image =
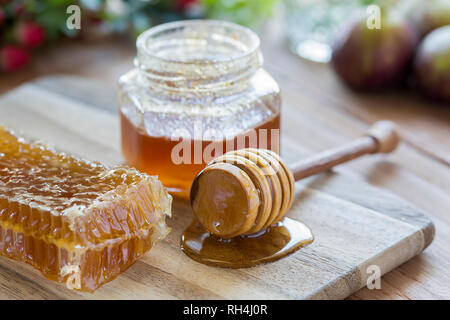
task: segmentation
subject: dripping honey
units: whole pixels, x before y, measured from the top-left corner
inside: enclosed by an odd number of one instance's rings
[[[314,238],[309,228],[300,222],[289,218],[284,219],[266,229],[251,235],[243,235],[228,239],[222,239],[210,233],[204,229],[200,223],[196,220],[184,231],[181,237],[181,248],[184,253],[194,260],[203,264],[219,267],[230,268],[246,268],[278,260],[297,251],[297,250],[312,243]]]
[[[201,154],[203,155],[206,148],[210,145],[212,141],[204,140],[189,140],[191,152],[191,161],[188,163],[175,164],[172,158],[172,150],[180,141],[173,141],[168,137],[156,137],[148,135],[144,132],[132,124],[126,116],[121,111],[122,149],[123,155],[128,163],[141,171],[157,175],[162,182],[172,194],[185,198],[188,198],[191,185],[195,177],[206,165],[212,159],[205,159],[202,155],[200,161],[194,159],[195,147],[201,145]],[[239,134],[231,138],[213,142],[223,146],[220,148],[224,152],[237,149],[235,148],[229,150],[229,146],[239,146],[240,148],[257,147],[261,146],[279,153],[280,139],[280,114],[278,113],[253,128]],[[256,147],[253,141],[245,138],[250,130],[255,130],[256,136]],[[259,135],[261,129],[266,129],[266,134]],[[216,157],[222,154],[216,154],[214,150],[211,156]],[[244,145],[239,145],[238,141],[244,141]]]

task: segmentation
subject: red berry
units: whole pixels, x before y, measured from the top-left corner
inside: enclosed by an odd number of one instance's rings
[[[0,49],[0,69],[5,72],[11,72],[19,69],[24,66],[29,62],[30,58],[30,54],[26,49],[16,46],[8,45]]]
[[[196,3],[198,1],[196,0],[177,0],[176,2],[176,6],[177,10],[181,11],[185,11],[188,7]]]
[[[30,21],[26,21],[19,24],[17,28],[17,35],[19,43],[29,48],[35,48],[41,45],[45,40],[46,36],[44,28],[40,25],[34,22]]]

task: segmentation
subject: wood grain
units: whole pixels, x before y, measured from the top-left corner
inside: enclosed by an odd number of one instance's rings
[[[283,91],[283,155],[293,161],[297,160],[290,154],[293,148],[303,157],[346,141],[360,134],[369,124],[381,119],[390,119],[398,123],[407,142],[400,146],[396,153],[388,158],[366,159],[342,166],[338,170],[357,179],[390,191],[400,196],[429,213],[437,229],[436,237],[432,245],[422,254],[383,276],[380,290],[363,289],[352,295],[350,299],[450,299],[450,218],[450,172],[448,167],[450,126],[450,108],[424,100],[415,93],[405,91],[376,94],[361,94],[350,91],[342,85],[328,67],[307,62],[289,53],[279,24],[275,21],[263,33],[262,45],[265,58],[265,67],[276,79]],[[55,47],[48,47],[39,52],[29,67],[16,73],[0,76],[0,92],[4,93],[25,82],[38,76],[53,74],[70,74],[83,76],[77,80],[60,77],[57,81],[59,86],[54,86],[54,79],[49,79],[47,87],[57,94],[57,88],[69,88],[92,104],[116,106],[116,97],[112,94],[98,94],[92,97],[87,89],[91,86],[114,89],[118,76],[131,68],[135,52],[133,43],[112,37],[103,37],[78,41],[66,41]],[[310,183],[321,183],[319,179]]]
[[[403,200],[341,174],[331,172],[297,183],[293,206],[288,216],[302,221],[312,229],[316,239],[313,244],[280,261],[248,269],[232,270],[209,267],[192,261],[179,250],[179,239],[181,232],[193,218],[188,204],[180,200],[176,201],[173,216],[169,223],[173,230],[165,240],[154,248],[142,259],[115,280],[97,290],[94,294],[76,293],[43,278],[35,270],[4,258],[0,258],[0,265],[5,274],[4,279],[19,278],[18,284],[7,282],[2,285],[8,288],[5,295],[11,298],[75,298],[126,299],[142,298],[157,299],[217,298],[292,299],[340,299],[348,296],[365,285],[368,276],[367,267],[371,265],[379,265],[382,275],[421,252],[432,240],[435,228],[426,216]],[[68,95],[63,89],[51,90],[48,78],[43,86],[40,81],[24,85],[0,98],[0,118],[2,123],[15,128],[27,136],[52,143],[59,149],[112,165],[123,162],[119,148],[119,131],[117,114],[112,107],[102,104],[101,99],[90,101],[76,99],[76,84],[72,85]],[[114,92],[90,85],[89,90],[103,96]],[[296,158],[302,154],[295,148],[289,151],[289,155]],[[60,79],[55,78],[52,85],[58,86]],[[285,136],[291,140],[297,136]]]

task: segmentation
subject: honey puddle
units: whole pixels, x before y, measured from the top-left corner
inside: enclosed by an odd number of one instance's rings
[[[183,252],[195,261],[208,265],[229,268],[244,268],[278,260],[313,242],[314,238],[310,229],[302,223],[289,218],[284,218],[283,220],[265,230],[253,235],[240,236],[230,239],[222,239],[210,233],[204,229],[200,223],[196,220],[184,231],[181,237],[181,248]]]

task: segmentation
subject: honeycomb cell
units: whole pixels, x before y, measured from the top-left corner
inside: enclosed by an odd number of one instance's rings
[[[158,179],[128,167],[122,166],[108,168],[97,162],[88,161],[57,151],[38,142],[30,143],[4,128],[0,126],[0,254],[16,260],[28,263],[42,272],[47,278],[60,282],[65,282],[68,288],[84,291],[93,291],[103,284],[113,279],[149,250],[155,242],[165,237],[169,230],[165,223],[165,216],[171,213],[171,197]]]

